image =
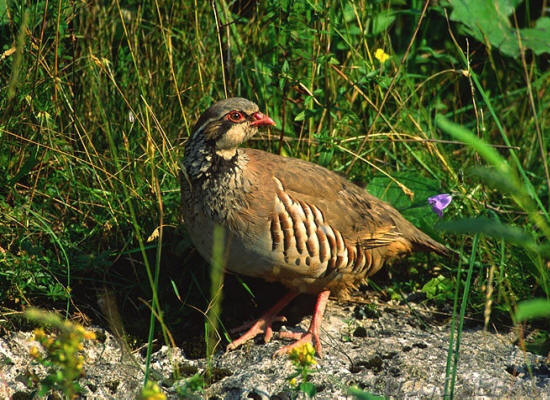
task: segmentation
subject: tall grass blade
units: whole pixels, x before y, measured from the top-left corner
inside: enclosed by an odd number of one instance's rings
[[[220,225],[215,225],[213,235],[213,246],[211,266],[210,277],[211,282],[210,291],[210,303],[206,315],[206,319],[207,333],[205,333],[207,359],[209,363],[221,338],[218,333],[218,325],[221,308],[223,281],[224,275],[225,231]]]
[[[25,45],[26,33],[27,28],[29,20],[29,10],[25,9],[22,20],[17,37],[15,59],[13,63],[11,77],[8,86],[8,99],[10,100],[14,97],[16,92],[16,88],[19,82],[19,76],[21,72],[21,67]]]
[[[454,358],[454,346],[456,326],[457,315],[459,299],[459,295],[460,285],[457,283],[461,282],[462,268],[462,257],[464,245],[464,241],[463,239],[460,250],[460,257],[458,257],[458,263],[457,267],[455,292],[453,298],[453,308],[451,321],[449,329],[449,340],[447,353],[445,373],[444,396],[445,399],[449,398],[449,393],[451,381],[451,371]]]
[[[480,166],[471,168],[468,172],[472,175],[476,177],[481,179],[483,183],[498,190],[503,193],[511,194],[516,193],[517,186],[511,181],[509,177],[499,172],[493,167],[484,167]]]
[[[479,217],[477,218],[466,218],[458,220],[440,222],[435,226],[439,229],[459,234],[478,233],[482,233],[497,239],[503,239],[507,241],[533,250],[537,250],[538,246],[530,235],[521,229],[517,227],[504,224],[497,220],[485,217]]]
[[[448,396],[445,392],[445,398],[454,399],[454,394],[456,378],[457,373],[460,350],[461,335],[462,333],[464,320],[471,286],[474,267],[477,254],[477,250],[479,241],[479,234],[476,234],[473,240],[471,254],[469,262],[469,266],[466,279],[461,302],[460,312],[456,337],[456,342],[454,352],[453,351],[454,356],[451,369],[451,381],[448,390]]]

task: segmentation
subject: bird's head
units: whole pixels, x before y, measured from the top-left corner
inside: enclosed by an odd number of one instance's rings
[[[256,133],[259,126],[264,126],[275,125],[274,121],[266,115],[260,112],[258,106],[254,103],[246,99],[236,97],[219,101],[206,110],[200,117],[194,127],[191,137],[191,141],[199,141],[213,145],[218,155],[227,159],[233,157],[238,146]]]

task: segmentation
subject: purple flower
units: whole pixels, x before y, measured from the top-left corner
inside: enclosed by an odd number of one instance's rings
[[[428,202],[432,207],[433,211],[440,217],[444,216],[443,215],[443,211],[450,203],[453,197],[449,194],[439,194],[428,198]]]

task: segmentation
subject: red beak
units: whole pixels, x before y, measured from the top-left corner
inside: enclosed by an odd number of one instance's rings
[[[255,120],[250,123],[251,126],[273,126],[276,124],[275,123],[271,118],[264,114],[260,112],[257,112],[253,114],[253,119]]]

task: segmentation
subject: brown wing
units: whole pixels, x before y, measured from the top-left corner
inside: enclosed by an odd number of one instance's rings
[[[259,175],[260,182],[265,182],[265,186],[262,190],[269,192],[268,196],[275,196],[279,186],[272,184],[274,177],[279,181],[283,190],[292,200],[316,207],[322,213],[324,220],[333,229],[339,232],[348,243],[360,243],[365,249],[383,247],[385,255],[389,258],[414,250],[434,251],[441,254],[448,253],[446,248],[422,232],[405,219],[393,207],[371,195],[363,189],[335,173],[315,164],[292,158],[287,158],[252,149],[243,149],[251,159],[256,161],[249,164],[262,167],[254,172]],[[265,204],[263,212],[267,216],[272,210],[272,204]]]

